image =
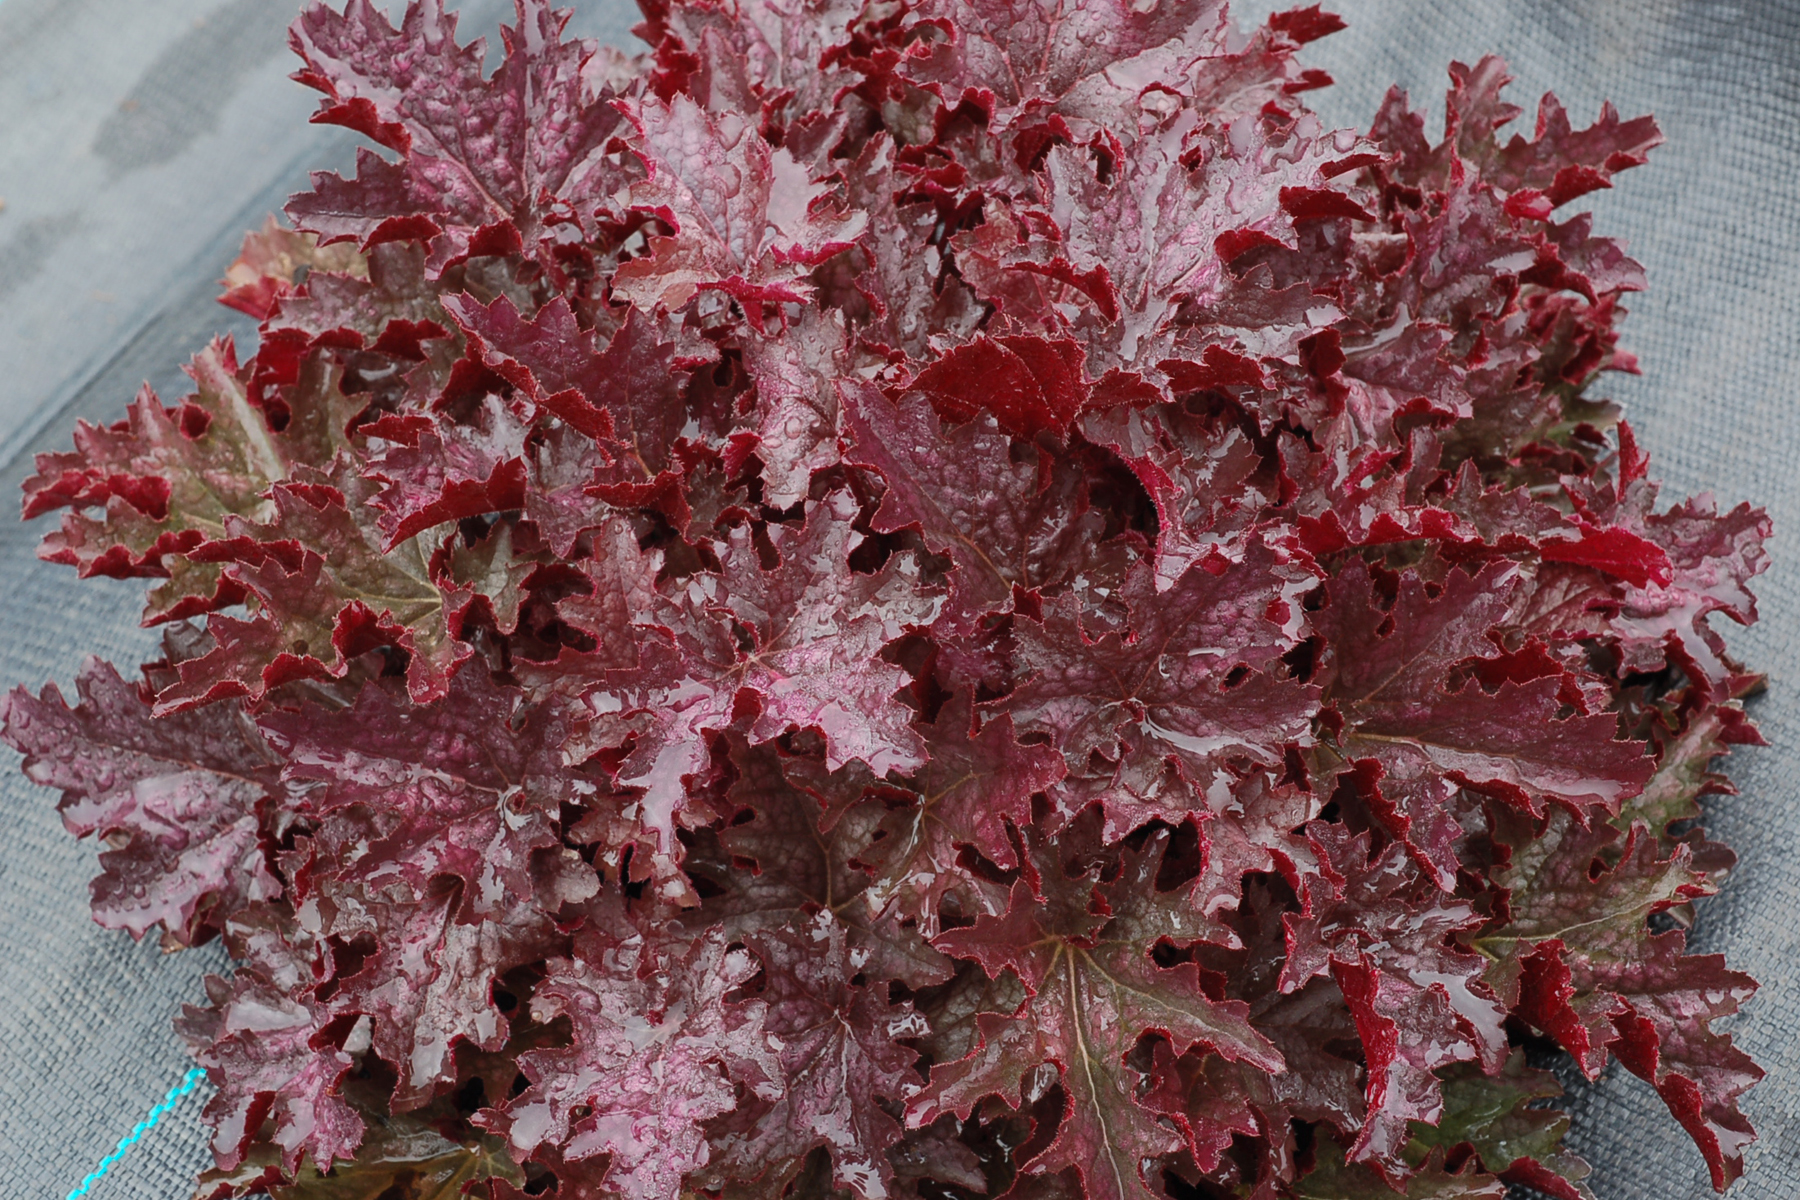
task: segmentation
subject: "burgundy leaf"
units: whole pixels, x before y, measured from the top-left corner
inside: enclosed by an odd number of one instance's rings
[[[730,799],[749,819],[735,819],[719,835],[722,859],[689,861],[720,890],[718,896],[702,906],[702,916],[720,919],[735,936],[758,936],[792,928],[821,910],[830,910],[850,931],[850,951],[870,975],[898,979],[913,987],[941,983],[951,974],[946,961],[914,928],[898,920],[871,884],[868,873],[853,863],[855,850],[867,841],[871,812],[853,813],[826,827],[817,798],[790,780],[791,765],[774,747],[734,747],[731,760],[738,777],[730,788]]]
[[[933,0],[909,14],[918,25],[935,25],[946,36],[925,43],[926,50],[907,61],[906,76],[937,95],[947,108],[969,98],[987,112],[992,126],[1001,131],[1064,117],[1084,140],[1097,126],[1124,138],[1136,132],[1138,93],[1154,86],[1174,94],[1194,61],[1223,51],[1226,43],[1225,7],[1220,3],[1087,6],[1036,0],[987,6],[962,0]]]
[[[207,928],[216,929],[228,913],[250,903],[272,901],[284,890],[265,859],[268,849],[259,813],[274,782],[277,760],[253,728],[228,709],[209,709],[154,721],[141,690],[126,684],[110,666],[90,658],[76,680],[80,703],[70,710],[53,683],[37,697],[20,687],[5,699],[0,715],[5,741],[25,755],[24,772],[36,783],[61,789],[63,823],[78,836],[97,834],[115,847],[100,853],[101,874],[92,883],[95,920],[140,937],[158,923],[176,944],[195,944]]]
[[[751,337],[744,349],[744,366],[755,384],[759,417],[754,433],[756,452],[761,461],[765,503],[783,510],[807,497],[812,474],[839,462],[839,406],[837,388],[845,340],[841,324],[811,307],[777,336]]]
[[[729,948],[716,930],[688,943],[643,933],[611,936],[582,957],[552,960],[532,1006],[538,1021],[567,1017],[575,1039],[567,1049],[527,1051],[518,1062],[532,1085],[509,1103],[494,1123],[520,1152],[550,1141],[572,1162],[611,1154],[601,1177],[616,1193],[639,1200],[675,1200],[686,1175],[709,1161],[704,1124],[736,1107],[736,1084],[770,1099],[783,1095],[781,1066],[765,1028],[767,1005],[760,1001],[730,1002],[728,994],[756,974],[757,962],[746,950]]]
[[[976,731],[966,693],[960,693],[943,707],[925,734],[929,761],[909,782],[917,802],[896,805],[892,796],[882,797],[883,812],[869,844],[854,860],[874,874],[868,893],[871,904],[891,909],[900,918],[917,922],[920,932],[931,938],[940,930],[939,910],[947,894],[953,894],[958,915],[975,916],[1004,910],[1005,892],[971,874],[960,865],[966,847],[1006,870],[1017,865],[1009,828],[1022,829],[1031,823],[1033,796],[1049,789],[1065,772],[1062,757],[1046,745],[1021,746],[1016,740],[1010,715],[987,719]]]
[[[674,445],[688,417],[682,391],[686,371],[716,353],[709,346],[685,347],[665,335],[655,319],[631,309],[605,346],[594,330],[582,328],[564,298],[555,299],[526,321],[503,295],[483,308],[464,297],[452,298],[446,306],[466,334],[479,346],[484,362],[547,411],[632,463],[646,480],[669,468]]]
[[[917,524],[929,548],[949,555],[956,568],[952,581],[956,616],[967,621],[1007,604],[1017,587],[1052,594],[1086,579],[1089,587],[1117,586],[1130,557],[1123,548],[1099,545],[1105,531],[1102,514],[1088,510],[1084,475],[1074,463],[1057,462],[1046,472],[1042,455],[1023,446],[1015,457],[1012,439],[981,418],[946,429],[927,404],[910,397],[895,405],[870,388],[845,388],[845,422],[855,444],[852,459],[878,470],[888,485],[874,520],[875,528],[888,533]]]
[[[384,550],[443,523],[523,507],[527,474],[524,440],[528,429],[519,412],[489,395],[470,422],[430,421],[417,417],[405,430],[395,430],[395,442],[372,460],[371,475],[384,486],[371,502],[383,513],[378,522],[389,540]]]
[[[834,1182],[865,1200],[888,1196],[896,1181],[886,1151],[900,1140],[902,1127],[877,1101],[902,1099],[916,1087],[915,1051],[894,1039],[923,1032],[924,1022],[905,1005],[891,1005],[877,987],[853,981],[860,972],[842,925],[823,909],[809,924],[756,937],[750,942],[763,964],[763,984],[756,996],[768,1007],[763,1027],[779,1047],[780,1071],[787,1090],[779,1097],[741,1106],[713,1128],[710,1171],[776,1189],[800,1169],[807,1154],[821,1146],[831,1151]]]
[[[456,44],[456,19],[435,0],[411,2],[398,29],[365,0],[352,0],[341,15],[321,5],[308,10],[292,28],[289,41],[306,65],[295,77],[326,95],[314,120],[349,127],[403,156],[397,165],[363,152],[355,180],[316,175],[313,191],[290,202],[289,212],[301,226],[333,240],[353,236],[367,245],[397,238],[427,240],[440,231],[449,235],[458,253],[492,253],[510,237],[513,246],[552,236],[551,217],[585,217],[630,177],[607,153],[610,142],[629,128],[606,86],[593,86],[594,44],[559,39],[568,16],[536,0],[522,2],[516,27],[503,30],[507,55],[491,77],[484,71],[482,43]]]
[[[614,276],[614,291],[641,308],[681,309],[700,289],[718,289],[760,314],[761,303],[805,300],[812,292],[804,277],[807,268],[849,246],[867,222],[861,213],[835,214],[824,210],[827,193],[785,149],[769,147],[738,113],[709,114],[683,94],[666,103],[652,96],[636,104],[633,116],[640,132],[631,141],[648,177],[630,187],[630,206],[664,221],[672,233],[651,238],[651,255],[622,265]]]
[[[1752,1134],[1735,1101],[1762,1073],[1726,1034],[1712,1032],[1711,1021],[1731,1013],[1755,990],[1753,980],[1725,969],[1720,955],[1684,956],[1682,932],[1651,933],[1647,917],[1711,888],[1690,866],[1692,847],[1678,844],[1669,860],[1658,858],[1658,840],[1636,825],[1617,848],[1618,831],[1606,825],[1584,830],[1558,814],[1541,838],[1514,852],[1512,861],[1495,881],[1508,892],[1509,920],[1476,943],[1497,960],[1493,973],[1500,990],[1515,991],[1528,1019],[1557,1038],[1591,1077],[1612,1053],[1632,1072],[1650,1081],[1703,1151],[1720,1190],[1742,1171],[1742,1148]]]
[[[1028,1167],[1035,1173],[1075,1167],[1092,1196],[1123,1197],[1155,1195],[1139,1170],[1141,1160],[1176,1150],[1181,1140],[1136,1099],[1139,1074],[1125,1062],[1143,1032],[1161,1033],[1180,1053],[1195,1043],[1266,1070],[1280,1069],[1281,1057],[1248,1023],[1240,1003],[1211,1001],[1199,990],[1192,965],[1170,969],[1155,966],[1148,953],[1163,928],[1128,910],[1108,919],[1108,899],[1140,895],[1156,874],[1161,845],[1140,856],[1127,856],[1118,884],[1104,891],[1091,874],[1067,875],[1054,856],[1045,856],[1041,896],[1019,881],[1008,912],[938,936],[937,945],[953,955],[974,957],[991,976],[1010,969],[1032,993],[1016,1014],[988,1013],[979,1016],[980,1043],[966,1059],[934,1066],[928,1088],[908,1105],[908,1122],[918,1126],[947,1111],[965,1117],[985,1095],[995,1094],[1011,1105],[1026,1099],[1037,1067],[1052,1063],[1059,1071],[1068,1107],[1053,1140]]]
[[[1077,780],[1113,794],[1107,805],[1109,837],[1117,837],[1154,816],[1174,822],[1205,808],[1211,789],[1231,787],[1228,757],[1275,763],[1283,743],[1305,739],[1315,703],[1315,689],[1272,673],[1279,656],[1297,641],[1303,621],[1300,599],[1316,582],[1308,569],[1260,543],[1238,564],[1196,565],[1168,591],[1157,594],[1148,568],[1136,567],[1122,589],[1133,623],[1129,637],[1110,631],[1091,637],[1070,597],[1045,605],[1043,619],[1015,621],[1016,665],[1023,682],[997,706],[1010,713],[1023,735],[1048,734],[1070,767],[1063,795],[1086,796]]]
[[[1488,992],[1482,978],[1488,960],[1456,947],[1452,937],[1480,925],[1482,919],[1466,904],[1443,904],[1407,865],[1404,847],[1394,843],[1371,859],[1362,840],[1348,837],[1340,826],[1321,825],[1312,833],[1322,861],[1338,882],[1333,899],[1315,896],[1329,885],[1314,885],[1303,913],[1286,915],[1288,954],[1279,985],[1284,993],[1329,970],[1349,1004],[1368,1062],[1367,1115],[1349,1155],[1356,1160],[1390,1163],[1406,1141],[1407,1121],[1438,1122],[1443,1110],[1436,1072],[1454,1062],[1477,1059],[1486,1070],[1497,1071],[1506,1057],[1505,1010]]]
[[[1354,562],[1330,584],[1332,603],[1316,622],[1334,649],[1325,669],[1326,699],[1344,720],[1336,750],[1347,761],[1373,763],[1376,811],[1448,891],[1453,889],[1461,831],[1449,804],[1459,786],[1483,790],[1539,816],[1549,800],[1576,811],[1595,805],[1610,813],[1642,788],[1654,767],[1641,745],[1616,739],[1617,719],[1609,714],[1559,716],[1558,680],[1544,677],[1522,685],[1506,682],[1493,694],[1469,683],[1452,693],[1446,685],[1450,665],[1494,647],[1487,634],[1505,621],[1517,585],[1516,569],[1496,564],[1474,576],[1452,571],[1435,599],[1415,574],[1402,575],[1392,609],[1377,604],[1369,570]]]

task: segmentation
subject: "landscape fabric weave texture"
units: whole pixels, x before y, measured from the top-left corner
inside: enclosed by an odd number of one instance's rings
[[[1616,532],[1611,535],[1610,540],[1601,542],[1606,531],[1598,526],[1592,539],[1585,534],[1574,541],[1586,548],[1569,551],[1558,551],[1566,558],[1575,557],[1578,561],[1584,557],[1591,566],[1597,555],[1602,554],[1602,545],[1605,553],[1617,555],[1623,546],[1629,553],[1629,561],[1616,557],[1607,558],[1604,563],[1608,572],[1628,577],[1635,573],[1643,575],[1643,579],[1633,586],[1642,587],[1652,574],[1660,570],[1666,570],[1666,565],[1659,567],[1653,555],[1641,545],[1626,541]],[[1336,203],[1323,194],[1329,189],[1312,189],[1291,198],[1284,195],[1284,209],[1301,208],[1307,210],[1299,214],[1289,211],[1288,216],[1300,215],[1306,217],[1322,216],[1335,218],[1337,213],[1312,211],[1318,206]],[[961,415],[955,406],[958,402],[967,402],[954,395],[945,396],[933,395],[932,398],[941,413],[948,409],[947,415]],[[1221,370],[1242,369],[1241,365],[1222,358],[1217,361],[1203,360],[1203,365],[1209,369]],[[1015,409],[1004,414],[1016,421],[1041,419],[1033,409]],[[1622,453],[1618,472],[1625,477],[1632,473],[1633,459],[1628,449]],[[1429,845],[1415,844],[1414,848],[1419,858],[1429,865],[1431,861],[1431,851]],[[1209,386],[1227,387],[1235,382],[1226,376],[1210,382]],[[1006,348],[1015,352],[1021,350],[1025,343],[1020,340],[1005,344]],[[1181,587],[1190,577],[1183,573],[1170,586]],[[1165,557],[1160,540],[1157,549],[1157,559],[1160,565]],[[1253,242],[1244,248],[1245,252],[1261,253]],[[953,946],[959,940],[950,935],[943,944]],[[763,465],[765,486],[768,481],[768,465],[765,461]],[[1339,982],[1344,983],[1346,978],[1353,982],[1355,977],[1351,974],[1340,978]],[[1560,179],[1549,188],[1553,198]],[[810,529],[812,522],[810,516],[801,528]],[[495,486],[491,475],[486,486],[491,489]],[[1241,261],[1239,255],[1233,253],[1232,258],[1236,261]],[[1176,743],[1182,750],[1192,749]],[[1619,530],[1621,526],[1613,525],[1611,530]],[[1271,256],[1278,258],[1278,254],[1271,250]],[[979,930],[979,923],[970,928]],[[1425,838],[1418,838],[1416,842],[1424,842]],[[1332,372],[1328,368],[1324,373],[1328,375]],[[1344,970],[1349,971],[1350,967],[1346,965]],[[966,935],[961,941],[967,942]],[[1607,163],[1609,167],[1617,164]],[[1029,304],[1029,297],[1024,301]],[[1315,843],[1315,850],[1320,847]],[[1594,1136],[1591,1130],[1589,1136]]]

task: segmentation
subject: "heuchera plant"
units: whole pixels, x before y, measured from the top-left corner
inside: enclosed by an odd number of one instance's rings
[[[1443,141],[1393,91],[1365,135],[1324,129],[1298,97],[1330,81],[1294,55],[1341,22],[1311,7],[1240,33],[1220,2],[1093,0],[646,0],[639,59],[561,38],[565,15],[523,0],[494,73],[433,0],[389,20],[355,0],[305,12],[291,34],[326,121],[372,138],[352,180],[322,173],[232,266],[225,301],[261,321],[253,356],[217,341],[193,359],[194,392],[171,407],[145,389],[119,425],[78,428],[73,452],[40,456],[24,514],[68,509],[41,553],[86,575],[152,577],[145,622],[166,624],[166,653],[135,682],[90,661],[71,709],[54,686],[7,700],[4,731],[76,833],[102,839],[96,919],[175,948],[221,937],[238,966],[178,1023],[213,1084],[210,1196],[775,1197],[1500,1197],[1511,1182],[1566,1200],[1589,1195],[1544,1063],[1557,1046],[1591,1079],[1614,1058],[1657,1090],[1725,1187],[1753,1134],[1736,1103],[1761,1072],[1715,1028],[1755,986],[1715,956],[1684,955],[1682,926],[1733,861],[1695,825],[1725,747],[1758,739],[1739,702],[1756,685],[1707,621],[1752,619],[1766,517],[1696,499],[1662,510],[1631,430],[1589,388],[1600,371],[1633,369],[1614,330],[1642,269],[1563,206],[1645,160],[1657,126],[1607,109],[1582,131],[1546,96],[1532,136],[1504,138],[1503,64],[1454,65]]]

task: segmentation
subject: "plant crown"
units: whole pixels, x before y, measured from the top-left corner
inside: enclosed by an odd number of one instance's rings
[[[352,179],[323,173],[243,249],[223,299],[261,322],[254,355],[218,340],[192,360],[193,392],[171,406],[145,388],[118,425],[85,426],[26,483],[26,516],[67,509],[41,553],[88,576],[145,576],[167,651],[136,683],[90,661],[71,709],[53,686],[6,701],[5,733],[76,833],[104,841],[92,904],[101,924],[182,947],[221,937],[237,965],[178,1024],[214,1086],[209,1194],[555,1197],[1498,1198],[1515,1182],[1566,1200],[1589,1196],[1540,1054],[1559,1046],[1590,1079],[1613,1058],[1655,1088],[1726,1186],[1752,1134],[1736,1103],[1761,1072],[1713,1026],[1754,989],[1718,957],[1683,954],[1682,918],[1733,861],[1694,824],[1717,754],[1756,737],[1739,701],[1758,681],[1728,656],[1710,616],[1750,622],[1766,517],[1696,499],[1662,510],[1631,430],[1589,385],[1632,364],[1614,330],[1642,269],[1563,206],[1645,160],[1658,129],[1605,108],[1581,130],[1546,96],[1531,137],[1509,136],[1502,63],[1454,64],[1443,141],[1392,91],[1366,134],[1325,129],[1300,98],[1330,80],[1295,54],[1341,22],[1310,7],[1241,33],[1218,0],[646,0],[637,59],[562,37],[566,14],[523,0],[494,71],[433,0],[415,0],[399,25],[358,0],[306,10],[290,34],[325,121],[369,137]]]

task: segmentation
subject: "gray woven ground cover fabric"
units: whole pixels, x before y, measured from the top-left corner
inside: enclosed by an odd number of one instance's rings
[[[1800,1195],[1800,666],[1800,557],[1789,548],[1800,523],[1800,363],[1800,0],[1719,3],[1673,0],[1337,0],[1352,28],[1310,47],[1306,58],[1341,81],[1313,101],[1334,124],[1364,126],[1391,81],[1441,116],[1446,63],[1498,51],[1512,63],[1521,105],[1554,88],[1582,124],[1610,97],[1626,116],[1655,111],[1670,143],[1592,202],[1601,232],[1623,237],[1649,269],[1652,291],[1635,299],[1624,337],[1646,374],[1611,380],[1672,499],[1700,490],[1766,504],[1776,521],[1775,566],[1761,581],[1762,623],[1728,635],[1737,652],[1772,678],[1755,711],[1774,748],[1741,752],[1729,766],[1744,795],[1711,804],[1710,827],[1742,857],[1723,895],[1703,905],[1695,949],[1722,952],[1765,984],[1734,1032],[1770,1074],[1746,1105],[1762,1134],[1734,1198],[1788,1200]],[[0,496],[15,495],[31,450],[62,447],[72,417],[114,418],[142,377],[178,394],[178,364],[231,316],[209,300],[242,230],[303,183],[305,167],[343,163],[348,140],[304,125],[310,96],[289,82],[280,37],[292,0],[0,0],[0,358]],[[95,850],[64,835],[47,794],[24,783],[9,751],[0,760],[0,1193],[61,1198],[187,1067],[167,1022],[221,959],[211,950],[166,957],[88,922],[85,892]],[[34,561],[36,530],[0,521],[0,683],[68,680],[83,653],[94,651],[130,667],[151,643],[135,626],[139,588],[86,582]],[[1574,1093],[1575,1147],[1596,1165],[1592,1183],[1603,1200],[1688,1200],[1710,1194],[1699,1157],[1647,1086],[1618,1070]],[[206,1156],[192,1098],[93,1191],[100,1200],[180,1200]],[[631,13],[619,0],[589,0],[576,17],[581,30],[622,44]],[[469,9],[464,31],[492,30],[492,1]],[[1250,18],[1291,4],[1238,6]]]

